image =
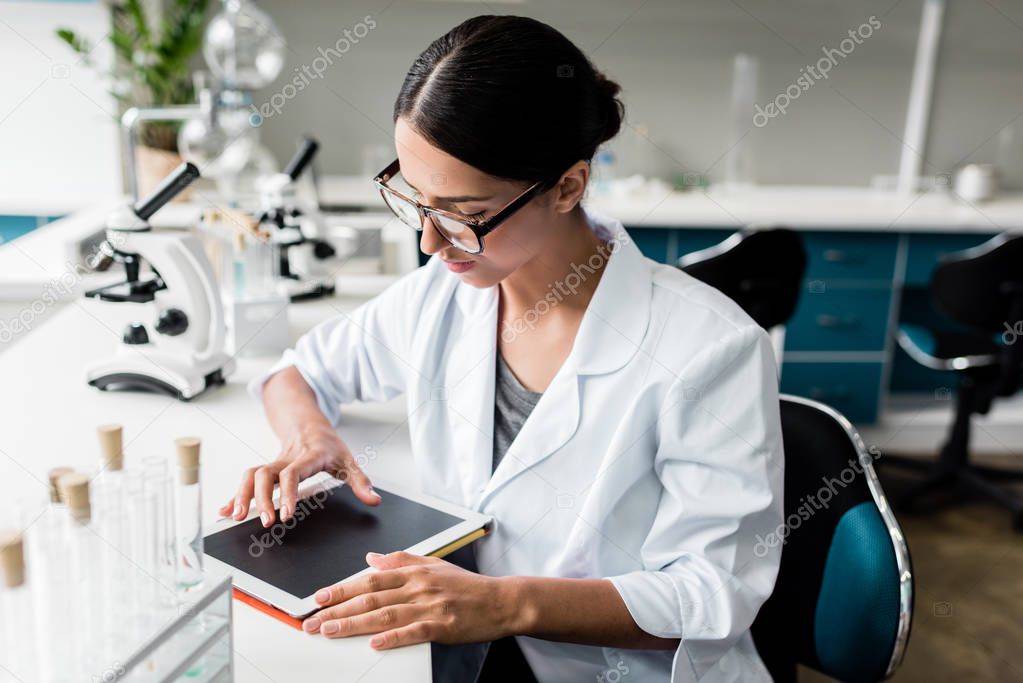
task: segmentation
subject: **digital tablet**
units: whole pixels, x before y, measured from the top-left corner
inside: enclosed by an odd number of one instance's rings
[[[287,522],[276,521],[270,528],[264,528],[253,505],[246,520],[222,519],[204,539],[205,560],[212,571],[231,572],[235,589],[298,620],[304,618],[319,609],[313,597],[318,589],[369,571],[364,558],[368,552],[387,553],[403,550],[414,554],[441,556],[482,535],[492,522],[490,517],[426,495],[403,490],[374,480],[374,488],[382,497],[381,503],[373,508],[359,501],[346,485],[326,475],[318,475],[302,483],[293,518]],[[275,494],[275,508],[280,506]]]

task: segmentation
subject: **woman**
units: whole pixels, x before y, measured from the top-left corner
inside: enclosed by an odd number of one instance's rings
[[[509,676],[514,658],[540,681],[769,681],[748,629],[774,584],[780,552],[754,555],[755,540],[781,524],[782,459],[775,366],[768,336],[728,298],[671,267],[645,259],[619,224],[580,207],[590,176],[589,159],[622,125],[618,88],[557,30],[529,18],[482,16],[468,20],[431,44],[410,68],[393,109],[398,160],[376,179],[389,208],[421,234],[421,249],[434,258],[349,316],[326,321],[304,336],[255,387],[283,448],[278,461],[250,470],[222,512],[244,519],[253,496],[265,527],[274,522],[273,486],[281,485],[281,518],[292,516],[298,481],[322,470],[343,473],[358,499],[371,506],[380,500],[334,426],[346,402],[388,400],[404,392],[417,471],[424,491],[493,516],[493,533],[472,546],[475,572],[443,560],[396,553],[366,558],[379,571],[317,593],[322,610],[304,622],[306,631],[332,637],[372,633],[371,647],[385,649],[427,641],[459,647],[435,647],[436,681],[474,680],[481,666]]]

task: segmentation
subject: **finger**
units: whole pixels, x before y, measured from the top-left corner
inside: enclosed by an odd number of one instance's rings
[[[349,452],[344,457],[342,466],[333,476],[348,485],[359,500],[368,505],[373,506],[380,505],[381,497],[373,488],[370,480],[357,464]]]
[[[419,621],[410,624],[374,635],[369,642],[372,648],[378,650],[385,650],[410,645],[429,642],[435,639],[440,631],[439,626],[433,622],[425,621]]]
[[[364,594],[397,588],[405,584],[407,578],[399,572],[388,572],[374,571],[318,590],[313,598],[322,607],[327,607],[341,603]]]
[[[275,512],[272,497],[278,473],[287,465],[281,461],[276,461],[267,465],[260,467],[255,471],[254,480],[254,492],[256,507],[259,512],[262,524],[266,528],[272,525],[275,519]]]
[[[388,606],[363,614],[352,617],[323,621],[319,633],[329,638],[340,638],[381,632],[408,625],[414,622],[425,613],[425,607],[421,605],[402,604]]]
[[[367,593],[354,597],[334,606],[323,609],[303,622],[302,627],[308,633],[315,633],[319,631],[321,624],[327,621],[351,617],[369,613],[387,606],[403,604],[408,602],[407,592],[401,588]]]
[[[253,467],[247,469],[243,475],[242,480],[233,502],[233,513],[232,515],[235,520],[243,520],[248,514],[250,505],[253,495],[254,475],[257,468]]]
[[[374,568],[382,570],[389,569],[395,569],[406,566],[430,564],[440,561],[438,558],[429,557],[417,555],[403,551],[399,551],[384,555],[376,553],[368,553],[366,557],[367,564]]]
[[[295,465],[289,465],[279,472],[280,506],[280,517],[282,521],[288,521],[293,515],[296,508],[296,503],[299,479],[299,474]]]

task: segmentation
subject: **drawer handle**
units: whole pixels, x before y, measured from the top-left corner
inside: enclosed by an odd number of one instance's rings
[[[845,385],[840,385],[832,390],[824,389],[820,387],[811,387],[809,393],[811,398],[825,403],[832,400],[842,400],[850,398],[850,391]]]
[[[850,316],[844,317],[828,314],[820,314],[816,316],[816,322],[819,327],[826,328],[851,328],[859,326],[860,322],[859,318],[855,316]]]
[[[854,256],[843,250],[837,249],[827,249],[823,252],[823,256],[826,261],[830,263],[860,263],[864,261],[863,256]]]

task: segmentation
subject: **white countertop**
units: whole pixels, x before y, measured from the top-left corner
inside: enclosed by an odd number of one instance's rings
[[[626,195],[589,197],[586,204],[629,225],[639,227],[732,228],[748,225],[773,225],[820,230],[960,233],[1014,231],[1023,231],[1023,194],[1006,194],[988,202],[968,204],[948,194],[932,193],[908,196],[866,188],[785,187],[760,187],[731,191],[721,188],[674,193],[649,185]],[[43,227],[0,247],[0,300],[25,300],[37,297],[43,289],[71,273],[77,244],[84,238],[102,230],[105,217],[116,202],[111,200]],[[366,179],[349,176],[327,176],[321,179],[320,194],[323,202],[379,211],[381,199]],[[154,225],[182,225],[196,220],[203,206],[214,201],[208,197],[200,202],[169,205],[154,216]]]
[[[100,392],[84,383],[84,366],[113,351],[131,307],[77,299],[0,354],[0,375],[3,379],[0,406],[4,427],[0,432],[0,478],[8,492],[42,496],[47,488],[46,472],[57,464],[95,470],[99,454],[94,430],[98,424],[116,422],[125,425],[126,462],[154,453],[173,454],[172,439],[184,435],[199,436],[203,442],[202,476],[204,520],[213,523],[217,507],[232,496],[243,468],[276,458],[277,444],[257,404],[245,393],[244,382],[269,365],[275,358],[243,359],[227,384],[186,404],[158,394]],[[421,682],[430,680],[430,652],[426,644],[379,654],[370,648],[366,637],[330,641],[294,630],[235,601],[234,649],[237,681]],[[385,404],[353,406],[346,414],[341,428],[348,445],[357,452],[371,446],[378,455],[366,465],[369,475],[416,489],[402,401]],[[292,338],[325,317],[354,308],[356,300],[337,299],[293,305],[290,311]]]
[[[730,190],[722,186],[680,192],[649,185],[633,191],[623,191],[613,196],[589,196],[584,203],[632,227],[698,227],[731,228],[749,225],[780,225],[799,229],[946,232],[997,232],[1005,230],[1023,230],[1023,194],[1005,194],[987,202],[967,203],[950,194],[936,192],[905,196],[892,192],[868,188],[808,186],[760,186]],[[325,176],[320,181],[319,193],[322,202],[355,207],[380,207],[381,199],[368,179],[351,176]]]

